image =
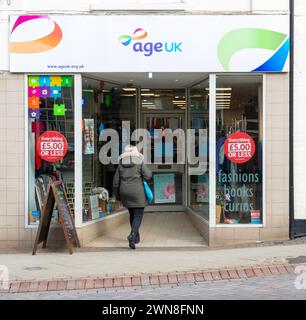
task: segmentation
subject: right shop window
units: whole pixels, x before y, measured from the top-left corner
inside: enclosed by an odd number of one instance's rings
[[[262,184],[263,178],[262,169],[263,171],[262,154],[263,130],[262,79],[261,75],[248,76],[240,75],[230,75],[228,76],[217,76],[216,95],[216,224],[262,224],[263,210],[263,189]]]

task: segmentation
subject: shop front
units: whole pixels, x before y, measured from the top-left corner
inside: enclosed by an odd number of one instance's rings
[[[25,228],[35,230],[40,219],[47,186],[51,181],[60,180],[64,182],[68,201],[82,245],[86,246],[98,237],[108,234],[128,221],[128,212],[112,195],[112,182],[119,155],[127,143],[137,143],[154,175],[149,184],[155,196],[152,204],[145,209],[151,218],[158,214],[176,219],[176,214],[184,214],[209,245],[228,245],[247,242],[287,239],[289,235],[288,174],[288,94],[289,21],[287,16],[257,16],[183,16],[82,16],[85,28],[80,26],[78,16],[11,16],[10,61],[10,73],[23,73],[25,106]],[[53,213],[54,230],[60,223],[56,207]],[[50,35],[39,38],[43,33]]]

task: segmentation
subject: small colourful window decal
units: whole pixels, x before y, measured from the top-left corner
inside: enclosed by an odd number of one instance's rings
[[[62,88],[71,88],[73,83],[72,76],[58,76],[36,75],[32,75],[28,77],[28,112],[29,118],[36,119],[40,119],[40,105],[44,99],[54,99],[53,104],[53,116],[65,116],[65,112],[67,111],[65,104],[62,98]]]

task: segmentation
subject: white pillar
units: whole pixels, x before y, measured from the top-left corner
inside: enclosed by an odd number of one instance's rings
[[[74,76],[74,109],[74,141],[75,149],[74,147],[75,167],[75,224],[77,228],[82,226],[83,222],[82,217],[82,210],[83,206],[82,199],[82,79],[80,73]]]

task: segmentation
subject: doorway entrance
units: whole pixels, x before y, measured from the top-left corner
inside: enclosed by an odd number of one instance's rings
[[[135,129],[143,129],[148,138],[148,152],[140,150],[150,158],[146,162],[154,175],[149,183],[154,195],[153,203],[145,208],[146,213],[141,228],[141,247],[173,247],[206,246],[206,242],[187,212],[188,202],[189,179],[187,175],[186,134],[188,126],[187,113],[189,87],[201,74],[173,76],[169,74],[160,74],[158,78],[148,80],[145,74],[130,74],[129,79],[133,78],[133,82],[127,79],[127,75],[121,74],[119,79],[118,75],[114,74],[98,75],[92,74],[83,79],[83,94],[85,98],[85,105],[82,118],[90,118],[95,117],[96,128],[113,129],[119,133],[119,154],[121,150],[121,144],[127,133],[123,127],[123,121],[130,123],[130,133],[131,138]],[[108,230],[106,224],[112,220],[111,232],[107,231],[89,243],[88,247],[121,247],[126,245],[126,236],[130,229],[127,212],[117,211],[107,215],[102,222]],[[113,197],[111,190],[113,177],[116,167],[113,163],[104,165],[97,160],[91,159],[96,167],[91,177],[102,177],[94,184],[110,190],[109,196]],[[83,168],[83,181],[87,178],[87,172],[92,167],[86,164]],[[99,141],[95,149],[100,150],[106,142]],[[174,81],[175,77],[182,80]],[[179,132],[184,134],[182,139]]]
[[[187,98],[186,89],[180,88],[161,89],[153,88],[142,88],[140,90],[140,112],[139,127],[143,128],[149,132],[150,138],[150,145],[151,151],[149,155],[151,161],[148,165],[153,174],[153,178],[150,184],[154,194],[154,202],[146,208],[146,211],[173,212],[184,211],[186,207],[186,166],[185,162],[180,161],[180,153],[184,152],[178,140],[178,130],[186,131],[186,112]]]

